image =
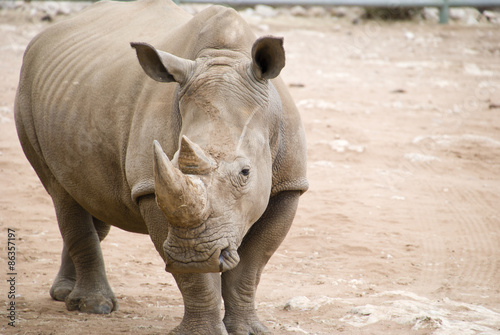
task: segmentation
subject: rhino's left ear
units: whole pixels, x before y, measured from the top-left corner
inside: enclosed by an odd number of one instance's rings
[[[193,70],[195,62],[191,60],[180,58],[169,53],[157,50],[152,46],[146,43],[138,43],[132,42],[131,45],[136,51],[139,62],[146,74],[156,81],[163,82],[177,82],[182,85],[186,82]]]
[[[252,66],[255,76],[260,79],[272,79],[278,76],[285,65],[285,52],[283,46],[283,38],[279,38],[270,36],[258,38],[252,48]]]

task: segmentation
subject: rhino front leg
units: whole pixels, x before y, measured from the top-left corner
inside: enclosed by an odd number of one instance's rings
[[[277,249],[287,234],[294,218],[298,203],[300,192],[296,191],[288,191],[279,194],[271,198],[268,207],[263,215],[252,227],[244,239],[238,251],[240,258],[240,263],[233,270],[222,273],[222,292],[224,300],[225,310],[224,323],[229,334],[233,335],[264,334],[271,333],[258,319],[255,308],[255,293],[263,269],[272,255]]]
[[[168,334],[175,335],[227,335],[221,316],[221,281],[219,273],[188,273],[186,274],[173,274],[183,298],[184,302],[184,315],[181,323]],[[163,244],[166,240],[168,236],[168,224],[164,215],[160,210],[156,202],[154,195],[139,198],[139,206],[143,217],[150,233],[150,236],[159,254],[165,259]]]
[[[181,335],[226,335],[227,332],[221,318],[221,282],[219,273],[194,273],[192,274],[174,274],[174,277],[182,294],[184,302],[184,315],[181,324],[174,329],[170,334]]]
[[[76,272],[74,264],[65,245],[64,245],[61,257],[61,265],[58,273],[50,290],[50,294],[53,299],[59,301],[65,301],[66,297],[71,293],[74,288],[76,281]],[[110,230],[110,225],[106,224],[103,222],[93,217],[94,226],[98,234],[100,242],[106,237]]]
[[[58,188],[57,193],[52,187],[51,194],[55,206],[57,218],[64,243],[61,267],[50,294],[58,300],[64,298],[68,310],[79,310],[83,312],[99,314],[106,314],[118,308],[117,300],[112,291],[106,277],[100,244],[100,237],[104,238],[110,228],[100,221],[96,220],[64,191]]]

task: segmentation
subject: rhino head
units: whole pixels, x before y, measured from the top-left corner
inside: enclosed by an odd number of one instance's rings
[[[151,78],[161,82],[177,82],[179,86],[177,96],[182,122],[178,150],[170,161],[158,142],[154,141],[154,172],[156,201],[169,223],[168,237],[163,246],[167,271],[174,273],[207,272],[222,272],[234,268],[239,262],[238,248],[249,229],[262,215],[267,207],[271,191],[273,158],[276,154],[281,118],[281,99],[269,80],[278,76],[285,63],[285,57],[282,38],[262,37],[253,44],[250,57],[242,52],[212,49],[199,54],[196,60],[184,59],[156,49],[146,43],[132,43],[143,69]]]

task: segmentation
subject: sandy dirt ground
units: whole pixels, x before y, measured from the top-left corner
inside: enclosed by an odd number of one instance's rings
[[[469,26],[458,24],[444,25],[428,22],[362,22],[354,26],[349,20],[280,16],[270,19],[248,18],[258,35],[272,34],[286,37],[287,65],[283,73],[301,113],[307,134],[309,191],[303,196],[291,231],[264,271],[257,298],[258,313],[262,321],[277,334],[500,334],[500,26],[486,23]],[[167,273],[148,236],[137,235],[113,229],[102,244],[109,281],[119,300],[120,310],[105,317],[66,311],[63,303],[52,301],[48,292],[58,269],[62,244],[51,201],[20,149],[13,119],[13,105],[24,48],[32,37],[48,24],[3,12],[0,18],[0,334],[165,334],[179,323],[183,314],[182,299],[171,275]],[[15,230],[16,262],[15,266],[16,328],[8,326],[8,283],[7,242],[9,228]]]

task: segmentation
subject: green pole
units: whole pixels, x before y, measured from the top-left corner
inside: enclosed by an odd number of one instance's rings
[[[449,0],[443,0],[443,4],[441,8],[440,7],[439,18],[439,23],[442,24],[447,24],[449,20]]]

